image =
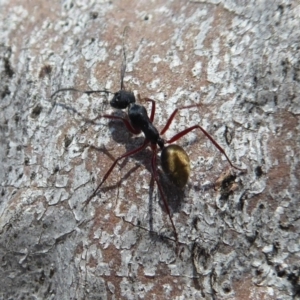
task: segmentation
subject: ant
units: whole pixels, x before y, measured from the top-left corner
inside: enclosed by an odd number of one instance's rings
[[[151,112],[149,118],[146,108],[142,105],[137,103],[134,93],[125,89],[124,82],[124,77],[126,69],[126,56],[123,43],[123,54],[124,58],[122,63],[121,72],[121,87],[119,91],[114,93],[107,90],[92,90],[82,91],[75,88],[63,88],[58,90],[51,95],[51,99],[58,93],[62,91],[75,91],[88,94],[95,93],[100,93],[113,94],[113,98],[110,102],[110,107],[121,110],[127,109],[127,117],[123,117],[112,115],[102,115],[96,118],[104,118],[122,121],[128,130],[133,134],[137,135],[143,132],[145,139],[142,145],[135,149],[127,152],[117,158],[106,172],[103,178],[94,191],[84,203],[84,207],[97,195],[102,186],[109,176],[118,162],[123,159],[135,154],[150,146],[152,151],[151,164],[151,173],[157,185],[167,213],[173,229],[176,243],[178,242],[178,236],[165,195],[158,177],[157,164],[157,155],[160,150],[162,154],[160,158],[162,169],[167,176],[177,187],[182,188],[186,185],[190,174],[190,163],[189,158],[185,150],[180,145],[172,144],[196,128],[200,129],[204,134],[225,157],[230,165],[235,169],[243,171],[244,170],[234,166],[221,146],[214,140],[212,136],[199,125],[195,125],[184,130],[178,133],[171,138],[166,140],[161,137],[169,128],[174,118],[178,111],[200,106],[197,104],[176,108],[169,118],[160,132],[153,124],[156,106],[156,102],[149,98],[141,98],[139,94],[137,95],[139,102],[146,101],[151,103]]]

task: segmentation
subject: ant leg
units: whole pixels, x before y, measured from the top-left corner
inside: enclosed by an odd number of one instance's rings
[[[175,109],[167,121],[167,122],[163,129],[161,130],[160,135],[163,135],[169,128],[169,127],[173,120],[176,114],[179,110],[192,108],[193,107],[197,107],[201,105],[199,104],[195,104],[197,105],[191,105],[182,107]]]
[[[83,120],[87,123],[95,125],[99,125],[99,124],[95,122],[98,118],[99,117],[97,117],[93,119],[86,118],[82,113],[78,111],[74,108],[70,106],[66,105],[62,103],[57,103],[57,102],[53,104],[61,107],[67,110],[72,112],[72,113],[77,115]]]
[[[149,142],[148,140],[145,140],[143,144],[139,147],[120,156],[116,159],[104,176],[102,180],[97,187],[90,197],[85,201],[84,205],[85,207],[98,192],[102,185],[106,180],[107,179],[117,163],[118,163],[118,161],[122,159],[130,156],[142,150],[148,146]]]
[[[169,207],[160,183],[158,178],[157,169],[157,152],[156,145],[151,145],[151,147],[153,151],[151,163],[152,168],[152,172],[154,179],[157,184],[160,194],[163,200],[164,205],[168,215],[174,231],[176,243],[178,243],[178,238],[176,229],[172,219]]]
[[[244,171],[246,170],[237,167],[233,165],[231,161],[228,157],[223,148],[215,141],[211,135],[200,126],[199,125],[195,125],[182,131],[178,133],[170,139],[165,142],[168,143],[172,143],[179,139],[191,131],[198,128],[199,129],[206,135],[206,137],[210,139],[210,140],[219,151],[224,155],[231,166],[232,167],[239,170]]]
[[[110,119],[119,120],[123,121],[123,122],[128,130],[132,133],[134,134],[138,134],[142,131],[141,130],[137,130],[134,128],[132,126],[129,121],[125,118],[120,117],[111,115],[102,115],[96,118],[96,119],[101,118],[103,118],[101,117]]]
[[[150,118],[149,118],[151,122],[152,123],[153,123],[155,112],[156,106],[156,102],[153,100],[149,98],[143,98],[142,100],[139,93],[138,96],[139,102],[143,102],[141,101],[144,100],[152,103]]]

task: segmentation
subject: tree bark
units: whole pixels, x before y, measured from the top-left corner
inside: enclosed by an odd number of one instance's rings
[[[0,212],[0,299],[152,299],[292,299],[300,295],[299,192],[300,38],[299,20],[300,6],[298,1],[135,1],[55,1],[1,1],[0,50],[1,193]],[[125,51],[126,58],[125,88],[156,101],[155,126],[161,131],[174,109],[196,103],[200,106],[179,112],[164,137],[168,138],[193,125],[201,125],[225,151],[234,165],[247,171],[232,169],[226,159],[200,130],[193,131],[175,142],[185,149],[191,159],[191,176],[184,190],[177,189],[166,178],[159,167],[160,181],[170,208],[179,240],[176,245],[173,229],[156,185],[151,175],[151,148],[147,149],[117,164],[97,196],[87,206],[83,205],[117,157],[141,145],[144,137],[131,135],[122,122],[100,118],[104,114],[117,114],[123,116],[126,112],[116,112],[109,106],[110,94],[84,94],[77,92],[61,92],[51,97],[59,88],[74,87],[83,90],[106,89],[114,93],[120,90],[120,73]],[[143,99],[141,103],[150,113],[150,105]]]

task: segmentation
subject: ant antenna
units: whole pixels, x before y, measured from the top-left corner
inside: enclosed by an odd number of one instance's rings
[[[121,69],[120,80],[121,86],[121,90],[125,90],[124,82],[124,78],[126,70],[126,64],[127,57],[126,59],[125,42],[126,34],[128,30],[129,26],[126,26],[124,29],[122,37],[122,43],[123,59]],[[114,93],[107,90],[106,89],[102,90],[80,90],[76,88],[72,87],[68,87],[70,88],[62,88],[54,92],[50,97],[51,98],[52,98],[57,94],[61,92],[70,91],[79,92],[85,94],[99,93],[114,94]]]
[[[94,93],[102,93],[113,94],[113,93],[107,90],[81,90],[71,87],[69,88],[63,88],[56,91],[50,96],[52,98],[57,94],[60,92],[67,91],[72,91],[88,94],[88,95]]]
[[[125,45],[125,41],[126,33],[128,29],[128,27],[127,25],[124,29],[123,33],[122,42],[123,58],[121,69],[121,76],[120,80],[121,84],[121,90],[125,90],[124,83],[124,79],[126,68],[126,56]]]

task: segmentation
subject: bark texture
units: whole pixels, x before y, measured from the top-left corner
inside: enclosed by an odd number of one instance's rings
[[[300,297],[300,213],[299,209],[300,83],[300,1],[241,1],[237,0],[185,1],[140,0],[110,1],[36,1],[0,0],[0,157],[1,161],[0,180],[0,299],[290,299]],[[89,197],[112,163],[118,156],[141,145],[144,137],[131,135],[122,123],[99,118],[92,124],[88,121],[102,114],[114,113],[105,95],[89,95],[71,92],[60,93],[51,99],[50,94],[61,88],[106,89],[115,92],[120,89],[120,73],[123,56],[123,31],[127,27],[124,42],[127,59],[127,70],[124,80],[126,88],[156,101],[155,127],[162,129],[174,108],[192,104],[202,104],[197,108],[180,111],[166,134],[167,139],[187,127],[198,124],[207,130],[224,149],[234,164],[248,171],[242,172],[232,169],[222,155],[201,132],[196,130],[177,142],[186,149],[191,161],[191,177],[184,191],[176,189],[160,171],[160,179],[171,209],[180,244],[177,250],[173,231],[156,186],[151,178],[150,148],[118,163],[101,190],[101,194],[85,207],[83,203]]]

